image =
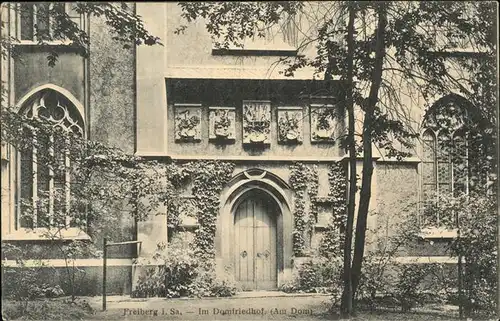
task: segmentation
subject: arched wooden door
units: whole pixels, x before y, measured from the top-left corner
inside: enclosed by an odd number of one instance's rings
[[[236,209],[234,216],[234,255],[235,277],[243,290],[268,290],[277,288],[277,233],[276,226],[277,208],[269,196],[259,193],[251,193],[245,200],[240,203]]]

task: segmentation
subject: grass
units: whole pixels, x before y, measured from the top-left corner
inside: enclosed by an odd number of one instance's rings
[[[446,315],[440,313],[426,312],[407,312],[407,313],[388,311],[375,311],[373,312],[361,312],[351,319],[351,321],[406,321],[454,321],[459,320],[458,316],[454,316]],[[330,320],[337,320],[340,318],[336,317],[337,318],[330,318]],[[489,320],[487,319],[479,319],[475,318],[472,320]]]
[[[94,310],[87,301],[79,299],[72,303],[66,298],[60,298],[56,299],[44,299],[28,301],[25,307],[22,306],[21,302],[10,300],[2,300],[2,320],[84,320],[94,313]]]

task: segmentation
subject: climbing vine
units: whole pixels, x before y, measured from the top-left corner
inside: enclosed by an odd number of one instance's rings
[[[291,172],[289,180],[291,188],[294,192],[294,210],[293,214],[294,222],[294,228],[292,233],[293,237],[293,251],[295,256],[301,256],[304,254],[305,246],[305,236],[311,234],[317,215],[317,205],[314,199],[316,198],[318,191],[318,174],[316,165],[310,167],[302,163],[294,162],[290,167]],[[309,199],[309,212],[306,208],[306,195]]]
[[[181,237],[169,240],[168,253],[164,243],[159,243],[153,258],[159,262],[164,261],[162,265],[152,267],[147,269],[145,274],[139,278],[137,286],[131,295],[138,297],[162,296],[167,297],[190,296],[229,296],[234,294],[236,290],[232,277],[228,275],[218,276],[215,270],[215,250],[214,246],[217,217],[219,213],[220,194],[230,179],[235,167],[233,163],[218,161],[206,161],[201,160],[185,163],[174,162],[164,165],[164,171],[166,175],[166,187],[161,197],[167,208],[168,217],[167,222],[170,235],[183,230],[182,219],[183,214],[197,219],[197,228],[194,232],[194,240],[186,247],[185,239]],[[190,190],[190,195],[185,194]]]
[[[180,223],[180,219],[181,213],[189,212],[186,207],[180,196],[180,191],[190,178],[192,173],[191,166],[185,166],[174,163],[166,165],[165,169],[167,180],[167,187],[163,195],[163,201],[166,206],[168,215],[167,226],[172,231],[178,230]]]
[[[194,242],[195,250],[200,256],[205,257],[210,260],[215,257],[214,238],[215,238],[217,215],[218,217],[220,202],[220,194],[223,188],[231,178],[234,168],[234,163],[218,161],[201,161],[195,162],[190,166],[196,167],[195,175],[193,181],[192,193],[195,198],[197,206],[197,217],[199,228],[197,229]]]
[[[309,170],[308,176],[312,179],[308,181],[308,194],[310,203],[309,212],[309,223],[307,232],[311,234],[312,232],[318,216],[318,207],[317,200],[319,184],[319,179],[318,175],[317,166],[313,165]]]
[[[198,257],[206,258],[205,262],[211,262],[215,255],[214,242],[216,227],[217,216],[219,212],[220,200],[220,193],[231,177],[235,166],[233,163],[220,161],[200,161],[202,160],[181,164],[169,164],[166,169],[167,171],[168,182],[177,195],[170,195],[167,205],[168,215],[168,227],[176,230],[180,223],[180,217],[181,213],[186,213],[196,218],[199,226],[195,232],[195,238],[192,245]],[[179,192],[188,182],[192,182],[192,202],[185,202],[179,196]]]
[[[331,202],[333,210],[329,223],[321,241],[319,249],[320,255],[327,257],[332,257],[341,255],[342,251],[342,245],[341,236],[345,227],[347,211],[347,201],[346,197],[347,185],[346,173],[342,163],[336,162],[330,165],[328,174],[329,184],[329,198]]]
[[[180,213],[188,212],[197,219],[198,225],[192,245],[198,256],[206,258],[206,262],[212,262],[215,255],[214,241],[216,229],[216,223],[220,205],[220,193],[230,179],[235,167],[234,163],[218,161],[196,161],[183,164],[172,164],[166,165],[167,174],[170,194],[165,196],[169,201],[167,205],[169,215],[168,222],[169,228],[177,229],[180,223]],[[294,207],[293,211],[294,227],[292,232],[293,238],[293,251],[295,256],[303,256],[306,248],[306,237],[312,234],[318,213],[318,193],[319,181],[317,165],[308,165],[295,161],[290,167],[290,175],[289,182],[294,194]],[[331,218],[319,248],[320,254],[327,257],[339,254],[340,234],[345,224],[346,212],[346,188],[347,184],[344,167],[339,163],[334,163],[330,165],[328,174],[329,184],[328,202],[331,203],[333,209]],[[178,191],[189,182],[192,182],[192,206],[187,210],[186,205],[181,202]]]

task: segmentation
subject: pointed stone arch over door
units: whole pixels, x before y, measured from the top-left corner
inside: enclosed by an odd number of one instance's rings
[[[280,178],[271,172],[256,168],[252,168],[243,171],[233,177],[221,194],[221,208],[215,233],[216,271],[218,276],[223,277],[228,273],[236,279],[242,280],[240,266],[236,267],[236,263],[241,264],[235,257],[245,251],[247,256],[252,254],[252,260],[263,260],[255,262],[251,261],[246,263],[253,269],[257,267],[257,272],[267,264],[276,270],[269,270],[268,276],[257,276],[251,275],[244,280],[245,286],[239,287],[247,290],[256,289],[276,289],[292,278],[293,258],[293,217],[291,211],[291,194],[289,186]],[[256,243],[256,250],[254,250],[254,234],[247,234],[247,238],[252,238],[251,249],[241,247],[240,243],[236,244],[236,230],[245,228],[249,229],[248,233],[261,233],[252,229],[257,228],[268,231],[266,243],[261,236],[257,238],[261,243]],[[251,212],[239,213],[251,207]],[[271,254],[275,244],[275,254]],[[264,248],[264,244],[269,244],[268,248]],[[265,277],[270,282],[264,283]],[[269,263],[263,263],[266,258]],[[258,252],[260,257],[256,257]]]
[[[279,213],[279,208],[273,199],[266,193],[255,188],[241,196],[241,201],[236,204],[234,212],[233,239],[233,252],[235,277],[240,286],[244,290],[269,290],[277,288],[277,244],[278,240],[277,233],[277,220]]]

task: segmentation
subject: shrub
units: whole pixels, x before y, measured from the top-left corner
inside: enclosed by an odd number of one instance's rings
[[[210,284],[210,289],[209,296],[220,297],[227,297],[232,296],[236,294],[237,290],[236,284],[233,277],[228,273],[226,272],[223,278],[214,278]]]
[[[395,262],[392,258],[377,257],[370,253],[364,260],[363,270],[356,297],[359,303],[368,305],[369,308],[373,310],[376,306],[383,307],[394,308],[398,306],[404,311],[409,311],[418,305],[426,303],[442,303],[453,291],[453,287],[455,283],[454,275],[450,273],[450,269],[445,268],[445,264],[432,264],[428,263],[424,264],[413,263],[403,264]],[[456,270],[456,266],[451,268]]]
[[[383,305],[400,306],[402,310],[407,311],[420,304],[431,302],[441,302],[445,300],[454,304],[462,304],[466,315],[479,312],[492,313],[495,307],[496,290],[496,202],[494,197],[483,194],[464,195],[455,197],[443,197],[432,207],[433,215],[449,219],[442,221],[440,227],[453,229],[457,228],[457,215],[460,229],[460,236],[450,242],[449,251],[451,257],[462,257],[464,262],[462,275],[463,293],[460,298],[458,291],[457,264],[399,264],[391,260],[398,254],[398,248],[407,248],[415,244],[421,227],[416,221],[417,215],[410,215],[393,230],[400,231],[392,236],[383,244],[379,244],[378,249],[367,254],[364,259],[362,273],[355,298],[362,303],[368,303],[371,307]]]
[[[160,267],[156,267],[147,269],[144,274],[139,277],[136,287],[131,293],[131,297],[141,298],[166,296],[166,292],[164,278],[160,270]]]
[[[137,286],[131,295],[134,297],[165,297],[169,298],[178,297],[203,297],[214,296],[218,297],[235,295],[236,291],[235,283],[227,272],[222,278],[218,278],[211,263],[201,259],[195,255],[194,251],[174,243],[172,243],[168,250],[167,255],[164,255],[165,245],[161,243],[158,248],[159,252],[155,256],[156,260],[162,260],[163,263],[147,270],[145,274],[139,278]]]
[[[43,284],[40,280],[41,271],[35,267],[3,267],[2,288],[2,296],[10,298],[20,302],[25,301],[32,300],[36,298],[44,297],[46,290],[49,286],[47,284]]]
[[[456,286],[456,277],[451,272],[457,269],[453,266],[445,266],[444,264],[430,263],[423,264],[411,263],[403,264],[395,262],[391,258],[377,257],[370,253],[365,259],[363,267],[363,271],[357,293],[356,292],[358,303],[365,304],[372,310],[376,307],[380,307],[395,308],[399,306],[403,312],[409,311],[415,307],[427,303],[442,303],[455,292]]]
[[[187,296],[192,292],[190,286],[196,276],[196,271],[198,264],[193,253],[189,249],[185,249],[178,244],[174,243],[168,249],[168,253],[166,253],[166,244],[159,244],[153,259],[159,264],[153,268],[149,268],[144,275],[139,278],[137,286],[132,295],[136,297],[165,297],[170,298],[174,297]]]
[[[449,248],[451,257],[463,257],[463,269],[461,277],[463,286],[463,291],[461,297],[458,292],[457,283],[454,284],[454,291],[445,290],[453,302],[463,306],[466,316],[478,312],[494,313],[495,307],[497,278],[496,273],[496,213],[497,209],[495,197],[484,192],[481,194],[473,193],[456,197],[441,196],[439,200],[432,208],[433,214],[437,214],[441,217],[452,218],[445,222],[447,228],[459,228],[459,236],[452,241]],[[444,288],[451,283],[444,280]]]
[[[341,289],[341,261],[339,260],[314,257],[300,265],[293,280],[287,282],[280,287],[281,290],[287,292],[327,293],[334,295],[340,293]]]
[[[401,266],[395,290],[395,297],[399,303],[402,311],[405,312],[409,311],[418,305],[422,305],[425,301],[426,296],[423,290],[423,281],[429,274],[430,265],[412,264],[407,264]]]
[[[376,305],[390,306],[394,306],[393,293],[396,279],[395,271],[396,265],[391,261],[392,257],[391,253],[382,251],[375,251],[377,252],[368,253],[363,262],[363,267],[356,293],[356,299],[358,303],[365,304],[373,310]]]
[[[386,238],[378,240],[375,248],[367,253],[363,259],[363,265],[357,290],[355,294],[357,303],[366,304],[372,309],[376,306],[382,306],[393,307],[399,305],[395,298],[396,286],[398,279],[398,274],[399,264],[394,260],[401,248],[413,243],[419,230],[417,222],[417,216],[406,214],[404,219],[388,226],[387,228],[396,232]],[[410,211],[414,203],[404,210]]]
[[[323,267],[321,263],[312,261],[308,261],[301,264],[298,270],[298,278],[299,276],[298,284],[300,289],[306,292],[315,292],[316,288],[322,286],[322,277],[321,268]]]
[[[399,231],[380,242],[375,249],[367,253],[363,260],[363,267],[358,287],[356,293],[357,304],[367,305],[372,310],[376,307],[382,307],[395,308],[399,306],[403,311],[408,311],[419,304],[443,302],[446,298],[456,291],[456,269],[456,265],[449,265],[433,263],[420,264],[414,263],[402,264],[394,260],[402,249],[411,247],[418,242],[420,229],[418,224],[416,215],[409,215],[402,221],[397,223],[392,230]]]
[[[200,297],[226,297],[234,295],[237,291],[234,279],[232,278],[230,274],[226,271],[223,277],[218,277],[213,269],[209,267],[205,266],[199,266],[196,271],[196,275],[189,287],[189,296]]]
[[[62,288],[58,285],[53,286],[48,284],[42,284],[42,285],[40,289],[41,291],[41,295],[46,298],[54,298],[64,296],[65,294]]]
[[[297,279],[295,277],[294,279],[287,281],[283,283],[279,286],[279,290],[284,292],[287,293],[299,292],[299,287],[297,283]]]
[[[12,320],[16,319],[27,320],[85,320],[90,315],[94,313],[94,311],[87,301],[83,300],[81,301],[77,300],[73,302],[60,300],[36,300],[32,302],[27,310],[20,310],[19,305],[3,299],[2,304],[2,320]]]
[[[463,277],[464,293],[462,297],[462,301],[467,315],[473,313],[482,311],[488,313],[493,313],[496,305],[496,286],[497,282],[496,271],[496,228],[497,224],[496,219],[497,208],[494,196],[470,195],[458,198],[447,199],[440,203],[439,210],[443,212],[459,213],[460,237],[455,240],[451,245],[451,251],[454,256],[462,256],[465,262],[463,266]]]
[[[58,296],[64,294],[59,287],[53,287],[42,282],[42,269],[45,265],[39,260],[32,266],[27,266],[25,262],[24,255],[22,249],[12,244],[2,242],[2,254],[4,258],[15,259],[17,263],[17,267],[11,267],[5,266],[2,259],[2,278],[1,282],[2,288],[2,297],[13,299],[17,304],[17,310],[20,315],[24,315],[28,309],[29,302],[37,298],[48,296]]]

